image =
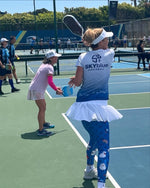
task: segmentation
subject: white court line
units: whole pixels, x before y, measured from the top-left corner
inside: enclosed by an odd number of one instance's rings
[[[130,149],[139,148],[143,148],[150,147],[150,145],[138,145],[136,146],[130,146],[118,147],[114,147],[109,149],[111,150],[115,150],[126,149]]]
[[[136,83],[144,83],[142,82],[146,83],[144,82],[149,82],[149,79],[145,80],[136,81],[132,81],[124,82],[126,81],[118,82],[112,82],[112,81],[108,83],[111,84],[123,84],[121,83],[125,84]],[[53,78],[56,80],[61,80],[59,79],[63,80],[67,80],[70,78]],[[66,82],[66,84],[64,86],[68,84]],[[117,74],[117,76],[118,76],[118,75]],[[121,75],[120,74],[120,76],[121,76]],[[147,78],[148,78],[148,77],[147,76]]]
[[[150,92],[140,92],[136,93],[126,93],[114,94],[109,94],[110,96],[113,95],[136,95],[141,94],[150,93]]]
[[[150,92],[139,92],[137,93],[127,93],[113,94],[109,94],[109,96],[114,96],[117,95],[115,96],[122,95],[134,95],[145,94],[149,94]],[[77,97],[76,94],[75,96],[63,97],[51,97],[51,99],[56,99],[54,100],[60,99],[58,100],[65,99],[69,99],[67,98],[72,99],[73,99]],[[50,94],[49,93],[49,95],[50,95]]]
[[[150,74],[150,73],[146,73],[145,72],[145,76],[144,74],[138,74],[138,76],[145,77],[146,78],[150,78],[149,74]],[[146,75],[146,74],[147,74],[148,75]]]
[[[54,99],[53,98],[47,90],[46,91],[47,96],[48,95],[50,99]]]
[[[126,76],[139,76],[139,74],[127,74],[115,75],[111,75],[110,73],[110,77],[116,77],[121,76],[119,77]]]
[[[116,109],[120,111],[123,110],[139,110],[146,109],[150,109],[150,107],[141,107],[137,108],[128,108]]]
[[[28,67],[29,69],[35,76],[35,73],[32,69],[32,67],[31,69],[29,65]]]
[[[147,94],[148,93],[149,95],[150,92],[139,92],[137,93],[127,93],[113,94],[109,94],[109,96],[112,96],[117,95],[115,96],[120,95],[134,95],[143,94]],[[71,96],[67,97],[55,97],[51,99],[64,99],[73,98],[71,99],[78,97],[76,96]]]
[[[143,83],[149,83],[149,80],[145,80],[143,81],[133,81],[123,82],[125,81],[119,82],[113,82],[109,83],[110,85],[115,84],[130,84]]]
[[[86,148],[88,144],[86,142],[77,130],[70,121],[64,113],[62,113],[62,115],[67,122],[70,126],[81,141]],[[116,187],[114,188],[121,188],[119,185],[109,172],[107,170],[107,175],[109,179],[113,185],[114,186]],[[97,163],[98,159],[97,161],[97,156],[95,156],[95,160]]]
[[[77,97],[78,96],[70,96],[64,97],[62,94],[62,97],[56,97],[52,99],[69,99],[67,98],[72,99],[73,99]]]

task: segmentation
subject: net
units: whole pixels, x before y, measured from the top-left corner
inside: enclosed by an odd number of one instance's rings
[[[26,78],[31,78],[34,76],[42,62],[44,58],[44,55],[36,56],[38,55],[27,55],[21,56],[20,54],[20,61],[17,61],[15,62],[17,74],[19,78],[26,80]],[[113,64],[112,63],[111,73],[126,72],[133,72],[137,71],[137,64],[138,60],[137,53],[121,53],[116,52]],[[67,53],[69,54],[64,54],[60,57],[59,62],[54,68],[56,76],[66,76],[70,75],[71,76],[75,74],[76,70],[76,63],[80,53]],[[146,60],[146,65],[148,69],[148,63]],[[59,70],[59,75],[58,74],[58,68]],[[141,67],[142,69],[142,64]]]
[[[138,63],[138,56],[142,54],[141,53],[135,52],[118,52],[117,56],[118,58],[118,62],[122,62],[133,63]],[[149,64],[150,57],[150,53],[147,51],[142,55],[144,55],[145,63],[148,64]]]
[[[118,58],[118,62],[122,62],[133,63],[137,63],[138,62],[138,58],[139,57],[130,55],[128,56],[119,56]]]

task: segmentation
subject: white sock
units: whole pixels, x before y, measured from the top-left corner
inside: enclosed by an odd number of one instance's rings
[[[98,188],[105,188],[105,183],[99,182],[98,183]]]
[[[93,165],[87,165],[86,170],[87,172],[91,171],[94,167]]]

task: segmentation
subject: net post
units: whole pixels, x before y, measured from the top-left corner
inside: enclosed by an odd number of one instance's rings
[[[28,69],[27,64],[27,60],[25,60],[25,64],[26,76],[28,76]]]
[[[118,62],[120,62],[120,56],[118,56]]]

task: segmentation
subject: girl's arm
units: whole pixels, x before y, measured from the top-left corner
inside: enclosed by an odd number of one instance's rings
[[[72,77],[68,84],[72,87],[73,85],[78,87],[79,86],[82,84],[83,76],[83,68],[79,66],[77,68],[75,77]]]
[[[56,86],[53,81],[53,75],[49,74],[48,77],[48,83],[52,89],[54,89],[58,95],[61,95],[63,93],[61,89],[62,88],[56,87]]]
[[[53,90],[57,91],[57,88],[53,81],[53,76],[52,75],[48,75],[48,83],[52,89],[55,89]]]
[[[20,58],[19,59],[18,55],[15,54],[16,59],[19,60]]]

